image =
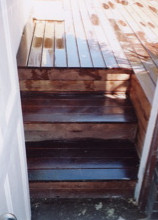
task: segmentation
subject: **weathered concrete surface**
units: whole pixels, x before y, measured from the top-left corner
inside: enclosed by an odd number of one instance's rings
[[[115,199],[50,199],[36,200],[32,200],[32,220],[37,220],[35,219],[42,220],[84,220],[143,220],[147,219],[144,214],[138,208],[132,198],[127,200],[117,198]]]

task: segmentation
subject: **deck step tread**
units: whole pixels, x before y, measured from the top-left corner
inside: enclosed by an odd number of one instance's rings
[[[105,141],[103,140],[92,140],[66,141],[52,141],[30,142],[26,143],[27,155],[28,161],[29,177],[30,181],[92,181],[115,180],[137,180],[137,174],[139,161],[134,144],[127,140],[120,141],[120,140]],[[45,146],[47,143],[48,147]],[[60,147],[63,145],[65,147]]]
[[[26,96],[22,97],[22,106],[24,118],[24,123],[37,123],[35,122],[44,123],[62,123],[60,122],[69,123],[77,122],[82,123],[82,122],[87,123],[105,123],[110,122],[117,123],[136,123],[137,119],[131,103],[129,99],[120,99],[113,96],[103,96],[97,95],[95,96],[89,95],[71,96],[73,95],[63,97],[58,95],[56,96],[44,93],[38,93],[42,95],[38,95]]]

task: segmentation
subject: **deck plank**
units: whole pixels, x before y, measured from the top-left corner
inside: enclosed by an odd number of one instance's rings
[[[95,33],[93,29],[92,24],[98,25],[100,25],[95,23],[94,18],[96,21],[96,15],[89,17],[89,16],[86,9],[85,5],[85,1],[79,0],[81,1],[77,1],[79,9],[80,9],[80,13],[82,18],[84,29],[86,34],[87,40],[89,47],[93,64],[93,65],[95,68],[98,67],[102,68],[106,66],[105,65],[101,51],[96,37]],[[95,18],[93,17],[95,16]],[[98,20],[98,17],[97,18]]]
[[[28,107],[33,105],[40,106],[45,105],[43,106],[48,107],[52,106],[53,108],[56,107],[60,107],[62,108],[66,106],[69,107],[75,106],[77,107],[85,105],[91,107],[95,107],[100,106],[105,107],[109,106],[114,107],[131,107],[131,103],[129,99],[125,98],[127,97],[125,95],[124,98],[120,98],[114,95],[103,95],[89,94],[71,95],[73,94],[68,95],[60,94],[62,95],[57,94],[59,95],[45,94],[46,93],[42,94],[37,92],[33,94],[23,93],[21,95],[22,99],[22,103],[24,107],[27,106],[29,106]],[[46,96],[47,98],[47,99],[45,98]],[[95,99],[95,103],[94,101]]]
[[[68,67],[80,67],[79,54],[78,55],[77,40],[75,34],[73,18],[72,16],[71,9],[70,1],[64,0],[63,1],[64,8],[65,14],[65,23],[66,39],[67,57]]]
[[[78,48],[79,55],[81,67],[93,67],[93,66],[89,49],[87,41],[83,27],[83,25],[80,14],[78,10],[78,8],[76,2],[74,0],[70,0],[71,4],[72,11],[74,24],[75,28],[76,37]]]
[[[53,67],[54,65],[54,22],[49,21],[49,23],[47,20],[46,24],[44,38],[43,49],[42,56],[42,60],[41,67]]]
[[[134,49],[134,52],[135,56],[133,56],[134,59],[139,61],[139,59],[141,60],[142,64],[139,62],[138,63],[136,62],[134,66],[132,63],[132,67],[148,99],[150,103],[152,103],[154,91],[155,89],[155,83],[151,77],[150,72],[157,72],[157,68],[154,68],[152,71],[151,66],[153,66],[154,65],[152,60],[151,60],[150,56],[147,51],[143,44],[140,30],[136,22],[136,21],[133,20],[130,14],[127,10],[124,9],[125,6],[121,6],[118,6],[119,10],[119,12],[122,16],[124,18],[124,22],[132,29],[132,33],[129,32],[129,37],[127,38],[131,41],[130,42]]]
[[[125,94],[128,91],[129,87],[129,81],[108,81],[92,80],[82,81],[80,80],[76,81],[70,80],[64,81],[54,80],[22,80],[21,79],[20,84],[21,91],[35,91],[56,92],[94,92],[111,93],[113,94],[118,93],[116,94],[121,93]]]
[[[29,173],[29,180],[32,181],[96,181],[103,180],[101,181],[110,180],[126,180],[137,179],[137,168],[133,169],[117,169],[117,173],[115,169],[68,169],[61,169],[47,170],[41,169],[43,170],[30,170]]]
[[[148,32],[149,32],[151,36],[154,40],[153,39],[151,44],[151,40],[146,42],[146,47],[148,52],[152,59],[154,64],[153,66],[154,66],[158,67],[158,39],[157,41],[158,35],[158,26],[153,23],[151,15],[149,18],[147,14],[150,11],[144,11],[144,7],[142,8],[138,7],[138,5],[134,4],[132,4],[132,9],[136,12],[140,19],[138,21],[140,26],[140,23],[144,29],[145,28]]]
[[[26,25],[23,32],[19,48],[17,56],[17,65],[20,66],[27,66],[30,50],[30,46],[32,41],[33,33],[34,35],[35,23],[31,20],[33,19],[29,19],[29,21]]]
[[[127,5],[126,9],[129,14],[133,19],[129,19],[132,21],[132,27],[143,45],[147,50],[148,54],[148,62],[144,62],[146,63],[146,69],[147,67],[149,72],[151,79],[152,77],[153,82],[156,83],[158,75],[158,69],[153,62],[153,61],[157,63],[157,56],[155,60],[155,58],[154,54],[151,50],[151,47],[149,47],[151,41],[152,42],[157,42],[157,38],[152,32],[149,28],[142,25],[140,23],[142,21],[138,15],[135,11],[134,9],[133,11],[131,6],[129,9]],[[138,23],[136,22],[140,22]]]
[[[123,122],[131,123],[136,122],[136,117],[132,105],[128,103],[129,106],[120,106],[117,103],[117,98],[115,101],[117,105],[113,105],[114,101],[109,98],[107,99],[100,96],[90,97],[87,96],[87,99],[74,96],[74,100],[70,97],[66,99],[62,99],[59,97],[51,97],[45,94],[42,99],[39,95],[39,101],[37,96],[28,97],[30,96],[23,97],[23,101],[22,105],[24,117],[24,121],[35,123],[33,122],[48,123],[56,123],[58,122],[63,123],[82,122],[93,123],[97,122],[104,123],[114,122],[115,123],[120,122],[125,123]],[[92,104],[92,99],[96,104],[97,105]]]
[[[115,68],[110,69],[90,68],[37,68],[30,68],[20,67],[19,70],[19,77],[20,81],[23,80],[73,80],[84,80],[82,81],[90,80],[94,80],[113,81],[128,81],[133,73],[133,71],[132,70]]]
[[[29,58],[28,62],[28,66],[31,67],[40,67],[41,65],[42,54],[43,42],[43,38],[45,27],[45,21],[37,21],[36,23],[35,30],[33,38],[33,40],[32,44]]]
[[[150,98],[150,100],[152,100],[152,96],[154,89],[154,85],[150,79],[150,77],[148,73],[151,69],[151,67],[149,67],[149,61],[147,64],[147,59],[149,59],[150,61],[150,58],[147,52],[143,46],[140,43],[137,37],[131,28],[130,24],[128,23],[129,19],[127,19],[127,16],[123,17],[120,12],[121,10],[118,11],[116,7],[115,9],[108,9],[108,12],[107,12],[109,20],[111,21],[111,24],[114,28],[119,41],[133,69],[135,73],[140,79],[148,84],[148,88],[145,88],[146,91],[148,91],[148,95]],[[121,12],[125,15],[129,15],[124,12]],[[152,63],[154,67],[154,65],[151,60],[151,62]]]
[[[151,10],[149,10],[149,6],[150,2],[148,0],[147,2],[143,0],[140,0],[139,3],[137,1],[133,3],[138,7],[144,12],[147,17],[148,15],[148,17],[150,21],[150,23],[148,23],[148,26],[154,29],[156,27],[158,27],[157,20],[157,13],[155,13]]]
[[[112,27],[108,18],[106,15],[106,11],[105,7],[107,6],[101,4],[99,1],[94,1],[94,7],[96,8],[98,16],[99,16],[102,26],[105,32],[108,39],[110,45],[114,53],[116,59],[119,66],[120,67],[124,68],[128,68],[130,69],[131,67],[127,59],[127,58],[124,53],[115,33],[115,31]]]
[[[110,46],[107,38],[105,33],[104,33],[103,29],[100,24],[100,21],[96,12],[95,8],[92,3],[92,2],[88,0],[84,2],[86,6],[90,17],[92,18],[93,22],[92,22],[95,33],[97,37],[98,42],[104,59],[105,65],[106,63],[107,68],[117,68],[118,66],[117,62],[114,56],[114,54]],[[97,22],[97,26],[96,24]]]
[[[99,96],[92,96],[89,98],[82,98],[86,95],[77,98],[69,97],[53,97],[44,95],[43,97],[37,96],[32,97],[28,96],[22,96],[22,102],[24,118],[25,122],[32,123],[39,120],[39,124],[45,121],[52,123],[61,122],[75,122],[75,120],[79,122],[91,122],[89,123],[96,122],[108,122],[113,121],[117,122],[121,120],[121,122],[125,121],[128,122],[133,121],[134,112],[133,112],[131,104],[128,100],[116,99],[112,98],[108,98],[105,99]]]
[[[136,162],[137,162],[136,158],[105,158],[84,158],[80,157],[76,158],[72,158],[68,157],[63,158],[45,157],[46,156],[41,157],[37,156],[39,155],[35,155],[33,156],[37,159],[31,158],[28,159],[29,169],[54,169],[62,169],[66,168],[67,169],[73,168],[74,169],[82,169],[84,163],[84,168],[90,169],[94,169],[94,164],[96,168],[101,169],[106,169],[113,168],[118,169],[122,168],[122,166],[130,167],[135,166]],[[29,153],[29,154],[34,152],[30,150]],[[88,159],[88,163],[87,161]]]
[[[83,123],[56,123],[50,124],[51,123],[44,124],[43,122],[41,127],[41,123],[30,123],[25,121],[25,140],[28,141],[32,141],[53,140],[51,139],[58,140],[76,139],[95,138],[99,139],[98,138],[107,140],[108,139],[128,139],[134,141],[137,128],[136,123]]]
[[[62,21],[56,21],[55,24],[55,67],[67,67],[66,48],[65,39],[65,29],[64,22]]]
[[[146,3],[148,8],[153,14],[154,15],[158,16],[157,15],[158,11],[158,6],[157,1],[153,0],[148,1]]]
[[[63,198],[93,198],[105,198],[105,195],[109,197],[116,196],[120,197],[131,198],[133,195],[136,182],[135,180],[127,181],[126,180],[122,181],[117,180],[115,181],[107,181],[102,182],[98,181],[94,182],[85,181],[77,182],[30,182],[30,189],[31,197],[34,198],[52,198],[58,198],[56,197]]]
[[[28,162],[29,168],[30,180],[37,178],[36,180],[55,181],[57,177],[57,179],[62,181],[65,180],[71,181],[72,180],[79,180],[83,181],[92,180],[128,179],[135,179],[138,167],[139,161],[134,145],[129,141],[125,140],[121,141],[115,140],[109,140],[105,141],[101,140],[89,139],[91,140],[69,141],[65,142],[61,141],[55,141],[47,142],[49,141],[37,142],[29,142],[26,147],[27,151]],[[57,171],[58,171],[58,178],[56,175]],[[33,173],[35,175],[33,178]],[[62,146],[64,147],[57,147]]]

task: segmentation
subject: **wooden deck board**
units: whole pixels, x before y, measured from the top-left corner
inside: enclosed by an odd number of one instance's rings
[[[104,60],[105,63],[108,68],[114,68],[118,67],[118,65],[115,56],[114,58],[114,54],[109,44],[105,33],[101,25],[101,22],[98,16],[97,15],[95,8],[92,3],[91,1],[85,1],[85,4],[87,8],[89,15],[92,21],[94,30],[97,37],[97,38]]]
[[[41,66],[42,54],[43,45],[43,41],[45,26],[45,22],[43,21],[37,21],[36,23],[33,39],[32,43],[29,57],[28,62],[28,66],[36,67],[40,67]]]
[[[123,139],[127,138],[133,141],[137,128],[137,119],[134,110],[130,101],[128,98],[122,99],[114,95],[107,96],[103,95],[91,94],[57,94],[49,94],[36,92],[31,94],[22,93],[22,105],[25,128],[25,135],[26,141],[36,140],[40,140],[61,139],[71,139],[94,138],[109,139],[111,138],[116,139],[120,138]]]
[[[79,55],[81,66],[82,67],[93,67],[92,61],[91,58],[87,41],[85,33],[83,26],[83,25],[80,13],[77,6],[76,2],[75,2],[72,0],[70,0],[71,2],[72,13],[74,22],[76,36],[78,49]]]
[[[96,68],[100,67],[133,69],[150,103],[152,103],[153,96],[158,75],[158,25],[157,21],[158,15],[158,3],[154,0],[150,1],[140,0],[123,1],[87,0],[62,0],[65,13],[65,21],[52,21],[51,24],[46,21],[46,26],[44,25],[45,21],[36,21],[35,30],[32,37],[32,44],[29,38],[30,50],[27,45],[27,51],[22,47],[26,48],[25,39],[26,30],[24,33],[18,55],[18,65],[25,68],[30,67],[52,67],[50,68],[59,67],[72,68],[76,67],[81,68]],[[55,30],[53,35],[53,30],[49,31],[46,27],[54,25]],[[46,46],[46,38],[49,38],[49,48]],[[26,54],[21,54],[23,50]]]
[[[54,26],[54,22],[46,22],[45,32],[44,37],[43,50],[42,55],[42,59],[41,66],[44,67],[53,67],[54,65],[54,34],[55,30]]]
[[[54,97],[44,94],[46,95],[42,97],[38,97],[37,95],[30,97],[23,97],[23,103],[22,101],[24,120],[25,122],[29,122],[36,123],[34,122],[47,123],[59,123],[57,122],[66,123],[71,123],[75,122],[84,123],[84,122],[89,123],[107,123],[111,122],[118,123],[123,123],[125,122],[130,123],[137,122],[133,108],[129,100],[124,100],[124,105],[122,100],[122,106],[119,106],[119,100],[113,96],[113,98],[107,98],[99,96],[87,96],[87,98],[81,95],[80,97],[72,96],[65,97],[63,100],[63,96]]]
[[[67,60],[66,53],[65,36],[65,29],[64,22],[60,21],[56,21],[55,24],[55,66],[58,67],[67,67]]]
[[[95,25],[97,24],[95,23],[97,18],[96,15],[89,16],[86,9],[85,1],[80,0],[79,2],[78,0],[78,6],[80,10],[80,13],[82,18],[84,29],[86,34],[87,40],[88,43],[91,56],[93,65],[95,68],[98,67],[102,68],[106,66],[105,65],[100,48],[96,37],[95,32],[93,29],[92,24]],[[95,18],[95,22],[94,20]]]
[[[107,15],[106,10],[107,10],[105,5],[107,4],[102,1],[96,1],[94,2],[94,6],[97,10],[97,13],[100,18],[101,22],[102,22],[102,26],[107,37],[114,54],[115,57],[117,61],[119,67],[122,68],[131,68],[131,67],[125,54],[122,48],[118,39],[117,38],[115,30],[111,25],[110,21]]]
[[[134,145],[131,144],[131,142],[124,140],[122,145],[121,141],[116,140],[113,146],[114,141],[110,143],[110,140],[107,141],[90,139],[86,141],[84,140],[80,140],[79,143],[74,141],[60,142],[53,141],[49,142],[31,142],[27,143],[26,150],[27,148],[28,164],[29,174],[30,180],[45,181],[67,180],[71,181],[78,180],[82,181],[93,180],[120,180],[124,179],[129,180],[137,178],[137,172],[139,161]],[[64,145],[64,148],[58,147],[58,145]],[[97,144],[97,148],[92,147]],[[47,148],[43,145],[47,144]]]
[[[78,51],[77,44],[77,40],[75,35],[74,24],[74,23],[71,11],[71,6],[70,1],[63,1],[64,8],[65,14],[65,30],[67,34],[66,35],[66,41],[67,53],[67,57],[68,67],[80,67],[80,63]]]

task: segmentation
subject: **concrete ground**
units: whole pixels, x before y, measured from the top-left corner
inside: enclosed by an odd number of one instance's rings
[[[129,199],[127,200],[118,198],[112,199],[64,199],[58,198],[60,199],[50,199],[32,200],[32,220],[146,220],[149,218],[146,218],[145,214],[140,211],[133,200],[134,199]]]

